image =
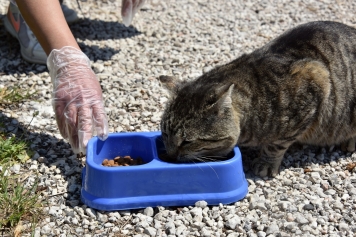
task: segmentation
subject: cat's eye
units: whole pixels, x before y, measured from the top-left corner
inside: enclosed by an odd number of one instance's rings
[[[207,142],[220,142],[226,139],[224,138],[222,139],[199,139],[200,141]]]

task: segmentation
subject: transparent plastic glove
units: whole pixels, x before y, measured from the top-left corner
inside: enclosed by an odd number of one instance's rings
[[[133,19],[134,16],[137,12],[144,4],[146,0],[122,0],[121,17],[122,15],[123,22],[126,27],[128,27],[131,23]]]
[[[91,137],[96,134],[101,140],[105,140],[108,135],[108,124],[103,102],[101,87],[95,75],[90,66],[90,61],[84,53],[73,47],[66,46],[58,50],[52,50],[47,60],[47,64],[53,84],[53,99],[52,103],[55,113],[57,123],[62,136],[69,141],[75,153],[86,153],[85,149],[88,142]]]

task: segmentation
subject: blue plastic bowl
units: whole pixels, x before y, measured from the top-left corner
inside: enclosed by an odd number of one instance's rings
[[[242,166],[241,154],[238,147],[234,147],[234,155],[231,159],[216,162],[186,163],[179,164],[166,162],[159,159],[158,155],[164,150],[160,132],[131,132],[129,133],[112,133],[104,142],[95,137],[90,140],[87,146],[86,166],[83,170],[81,195],[82,201],[88,206],[100,210],[106,211],[132,209],[160,206],[187,206],[194,205],[196,201],[205,200],[209,205],[228,204],[244,199],[248,191],[248,186]],[[102,165],[103,159],[112,159],[117,156],[126,156],[127,154],[133,158],[141,157],[145,164],[136,166],[118,167],[106,167]]]

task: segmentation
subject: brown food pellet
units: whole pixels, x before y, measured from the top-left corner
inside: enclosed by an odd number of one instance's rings
[[[115,160],[109,160],[108,164],[109,166],[113,166],[115,162],[113,161]]]
[[[132,159],[130,156],[125,156],[123,159],[125,163],[130,163]]]
[[[126,166],[131,166],[140,165],[144,164],[144,163],[141,157],[137,157],[136,159],[131,158],[131,156],[118,156],[111,160],[107,159],[105,159],[103,160],[102,165],[108,167]]]

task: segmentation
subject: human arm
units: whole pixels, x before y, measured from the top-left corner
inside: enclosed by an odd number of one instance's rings
[[[37,38],[48,57],[47,64],[54,88],[53,93],[53,106],[59,130],[62,136],[69,141],[75,153],[85,153],[85,148],[88,141],[95,132],[101,140],[105,140],[108,133],[108,124],[104,108],[101,89],[98,81],[90,66],[90,61],[81,51],[65,20],[61,7],[58,0],[17,0],[17,4],[26,22]],[[125,24],[130,24],[134,15],[146,0],[122,0],[122,16]]]
[[[26,22],[33,32],[47,55],[54,49],[60,49],[65,46],[71,46],[79,50],[80,49],[65,19],[60,5],[58,0],[17,0],[16,2]]]
[[[108,124],[104,108],[101,89],[100,85],[90,65],[90,61],[84,53],[82,53],[77,43],[66,22],[60,5],[58,0],[18,0],[17,3],[23,17],[37,38],[48,57],[47,64],[53,85],[53,98],[52,103],[59,130],[62,136],[69,141],[75,153],[85,153],[85,148],[89,139],[96,133],[102,140],[106,139],[108,132]]]

